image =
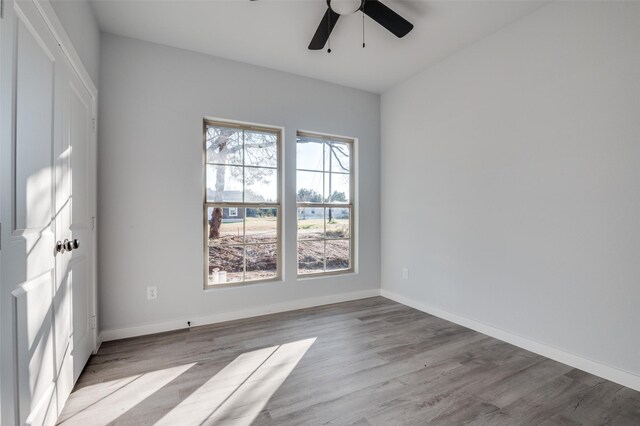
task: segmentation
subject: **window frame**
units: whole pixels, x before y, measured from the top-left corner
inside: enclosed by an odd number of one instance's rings
[[[355,158],[357,139],[348,137],[298,130],[296,134],[296,237],[296,270],[297,278],[302,280],[328,276],[343,275],[356,272],[355,262],[356,256],[356,230],[355,226],[356,208],[356,189]],[[298,171],[313,171],[305,169],[298,169],[297,158],[297,146],[299,137],[311,138],[325,141],[346,143],[350,145],[349,167],[349,203],[324,203],[298,202],[297,197],[297,175]],[[326,238],[326,218],[323,213],[324,221],[324,235],[323,239],[308,240],[299,240],[298,235],[299,228],[298,223],[298,212],[300,208],[311,208],[322,209],[324,214],[324,209],[333,208],[345,208],[349,209],[349,238]],[[316,272],[300,274],[299,270],[298,251],[300,241],[323,241],[325,246],[323,272]],[[349,268],[330,271],[326,271],[326,241],[344,241],[349,240]],[[323,155],[323,175],[326,173],[324,165],[324,152]],[[323,199],[324,197],[324,184],[325,180],[323,177]]]
[[[282,165],[284,129],[280,127],[261,125],[230,120],[203,118],[202,159],[202,169],[203,245],[203,286],[204,290],[228,287],[243,286],[281,281],[283,280],[283,237],[282,233],[284,216],[283,209],[282,189],[283,185],[283,174]],[[277,163],[276,167],[277,183],[277,202],[215,202],[207,202],[207,165],[213,163],[207,163],[207,130],[208,126],[272,133],[276,135],[276,141]],[[277,250],[276,277],[247,281],[231,282],[209,285],[209,267],[208,208],[244,208],[243,227],[246,227],[246,209],[254,209],[269,208],[277,210],[277,239],[276,244]],[[245,275],[247,266],[246,257],[246,246],[259,245],[255,243],[232,244],[244,247],[245,253],[243,257],[243,266]],[[243,181],[243,192],[245,190]],[[242,163],[243,168],[247,167]]]

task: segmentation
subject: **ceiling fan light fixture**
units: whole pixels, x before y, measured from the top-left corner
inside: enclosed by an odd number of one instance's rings
[[[362,0],[328,0],[327,2],[330,8],[336,13],[340,15],[347,15],[352,14],[356,12],[361,9],[362,4]]]

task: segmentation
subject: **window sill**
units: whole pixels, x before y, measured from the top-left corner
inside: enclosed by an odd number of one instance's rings
[[[224,288],[234,288],[252,286],[263,284],[278,284],[284,282],[280,276],[276,278],[263,280],[258,280],[246,282],[235,282],[222,284],[210,285],[205,285],[203,289],[206,292]]]
[[[312,274],[297,275],[297,281],[305,281],[323,279],[341,277],[350,277],[359,274],[355,270],[351,269],[352,270],[347,270],[332,272],[327,272]]]

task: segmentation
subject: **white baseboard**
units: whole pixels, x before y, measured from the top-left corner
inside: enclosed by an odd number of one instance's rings
[[[186,328],[187,321],[190,321],[192,326],[204,325],[271,314],[342,302],[380,296],[380,289],[372,289],[368,290],[323,296],[292,301],[268,305],[239,311],[229,312],[198,317],[191,317],[150,324],[145,324],[123,328],[102,330],[101,335],[101,341],[108,341],[151,334],[181,329]]]
[[[384,297],[413,308],[471,329],[527,350],[592,374],[630,388],[640,391],[640,376],[576,355],[512,333],[429,305],[421,303],[395,293],[382,289],[380,294]]]

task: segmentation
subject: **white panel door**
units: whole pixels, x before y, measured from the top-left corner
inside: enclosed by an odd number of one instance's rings
[[[63,135],[60,162],[63,176],[62,185],[58,190],[61,196],[58,202],[62,207],[60,235],[71,242],[73,249],[68,256],[59,258],[59,268],[69,288],[72,302],[71,311],[72,346],[71,356],[73,361],[72,375],[73,383],[79,376],[93,350],[94,345],[92,321],[92,271],[93,235],[91,209],[94,194],[91,190],[90,185],[92,178],[90,147],[93,132],[92,127],[92,97],[68,62],[65,77],[63,121]]]
[[[6,3],[2,37],[11,37],[13,52],[3,51],[3,80],[12,77],[12,90],[8,96],[3,89],[3,100],[10,96],[10,111],[3,109],[3,125],[13,124],[10,139],[3,141],[2,162],[3,207],[2,275],[3,315],[8,307],[11,313],[8,334],[3,320],[2,354],[15,354],[9,364],[3,357],[3,382],[11,377],[15,382],[13,393],[17,398],[15,418],[20,424],[50,424],[55,421],[57,410],[55,385],[57,374],[54,362],[57,341],[54,320],[56,314],[52,301],[56,287],[55,254],[56,213],[54,147],[59,137],[56,133],[58,116],[54,113],[60,107],[58,88],[60,49],[34,5],[30,2]],[[9,77],[6,64],[9,54],[13,75]],[[3,402],[3,414],[9,405]],[[7,364],[13,371],[6,372]]]
[[[53,425],[93,348],[93,332],[90,321],[93,310],[91,287],[93,276],[93,237],[90,225],[93,195],[88,187],[93,181],[88,168],[90,153],[92,98],[77,76],[33,1],[4,1],[4,16],[1,22],[0,67],[0,86],[2,90],[0,105],[0,132],[2,139],[0,162],[2,245],[0,293],[1,335],[0,383],[2,394],[1,425]],[[64,240],[68,240],[68,247],[59,247]],[[74,239],[78,239],[79,246],[74,248]]]

